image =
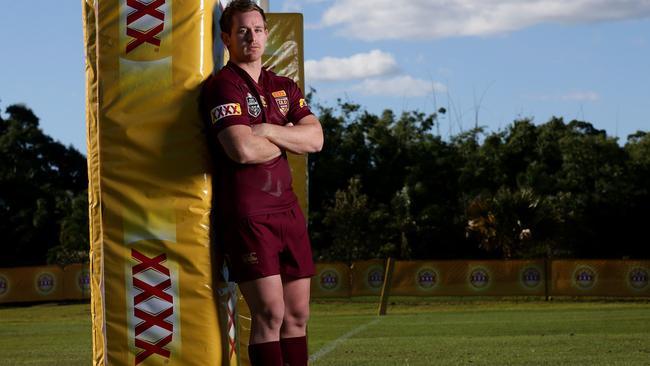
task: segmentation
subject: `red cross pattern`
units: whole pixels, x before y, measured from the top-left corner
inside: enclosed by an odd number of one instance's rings
[[[137,260],[141,263],[136,265],[132,268],[132,274],[134,275],[144,271],[151,268],[159,272],[168,276],[170,275],[169,269],[163,266],[161,263],[166,260],[166,255],[164,253],[153,258],[150,258],[134,249],[133,248],[131,254],[132,258]]]
[[[165,4],[165,0],[156,0],[149,3],[144,3],[139,0],[127,0],[127,6],[135,10],[127,15],[127,36],[131,37],[134,39],[127,44],[126,51],[127,54],[143,44],[148,43],[155,46],[160,46],[161,41],[158,35],[162,33],[164,26],[165,13],[159,10],[159,7]],[[161,23],[154,27],[146,31],[142,31],[129,27],[132,23],[145,16],[145,15],[149,15],[161,21]]]
[[[133,290],[141,291],[133,296],[134,309],[132,327],[134,327],[135,347],[142,350],[135,356],[135,365],[140,364],[152,355],[158,355],[168,359],[171,355],[171,351],[164,347],[173,341],[174,323],[174,318],[167,320],[174,315],[174,296],[167,291],[172,287],[172,281],[170,269],[163,264],[168,259],[165,253],[150,257],[132,248],[131,258],[137,261],[131,268]],[[157,340],[143,338],[152,338],[145,333],[154,326],[169,334],[163,337],[158,330],[155,332]],[[159,274],[158,278],[162,275],[161,282],[151,283],[151,276],[146,275],[148,270],[153,270]],[[151,304],[152,299],[158,300]],[[141,273],[140,278],[135,277]]]
[[[215,123],[221,119],[228,116],[237,115],[241,115],[241,107],[239,103],[226,103],[228,104],[223,104],[216,107],[211,111],[212,119],[212,123]]]
[[[135,338],[135,346],[144,350],[136,356],[135,361],[135,366],[146,360],[150,355],[157,354],[166,358],[170,357],[171,352],[163,347],[170,343],[172,340],[172,333],[166,337],[156,342],[155,344],[142,340]]]
[[[149,15],[164,22],[164,13],[157,8],[165,4],[165,0],[156,0],[149,3],[148,4],[140,2],[139,0],[127,0],[127,5],[135,10],[127,15],[127,26],[146,15]]]

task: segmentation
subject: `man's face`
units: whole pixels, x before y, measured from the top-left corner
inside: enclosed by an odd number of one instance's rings
[[[222,33],[222,39],[229,51],[231,59],[236,62],[252,62],[261,59],[264,52],[268,34],[264,24],[264,21],[260,13],[256,11],[250,11],[243,13],[235,13],[233,17],[233,23],[232,28],[229,34]]]

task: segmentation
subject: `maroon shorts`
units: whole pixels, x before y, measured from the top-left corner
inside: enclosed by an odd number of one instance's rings
[[[224,248],[229,271],[229,280],[239,283],[279,274],[286,278],[302,278],[314,276],[315,271],[306,223],[300,207],[296,205],[289,210],[276,213],[256,215],[241,219],[224,228]]]

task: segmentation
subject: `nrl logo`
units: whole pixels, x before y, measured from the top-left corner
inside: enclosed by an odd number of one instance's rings
[[[246,97],[247,106],[248,106],[248,114],[255,118],[259,116],[261,112],[261,108],[256,98],[251,95],[249,92]]]

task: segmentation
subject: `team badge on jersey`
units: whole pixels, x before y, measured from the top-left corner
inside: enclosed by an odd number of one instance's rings
[[[229,103],[227,104],[223,104],[218,106],[211,110],[211,118],[213,124],[225,117],[237,115],[241,115],[241,107],[239,103]]]
[[[249,93],[247,93],[246,100],[247,102],[248,114],[255,118],[259,116],[261,112],[261,108],[256,98],[254,97]]]
[[[289,110],[289,101],[286,93],[283,89],[278,91],[272,92],[272,96],[273,96],[282,114],[286,116]]]

